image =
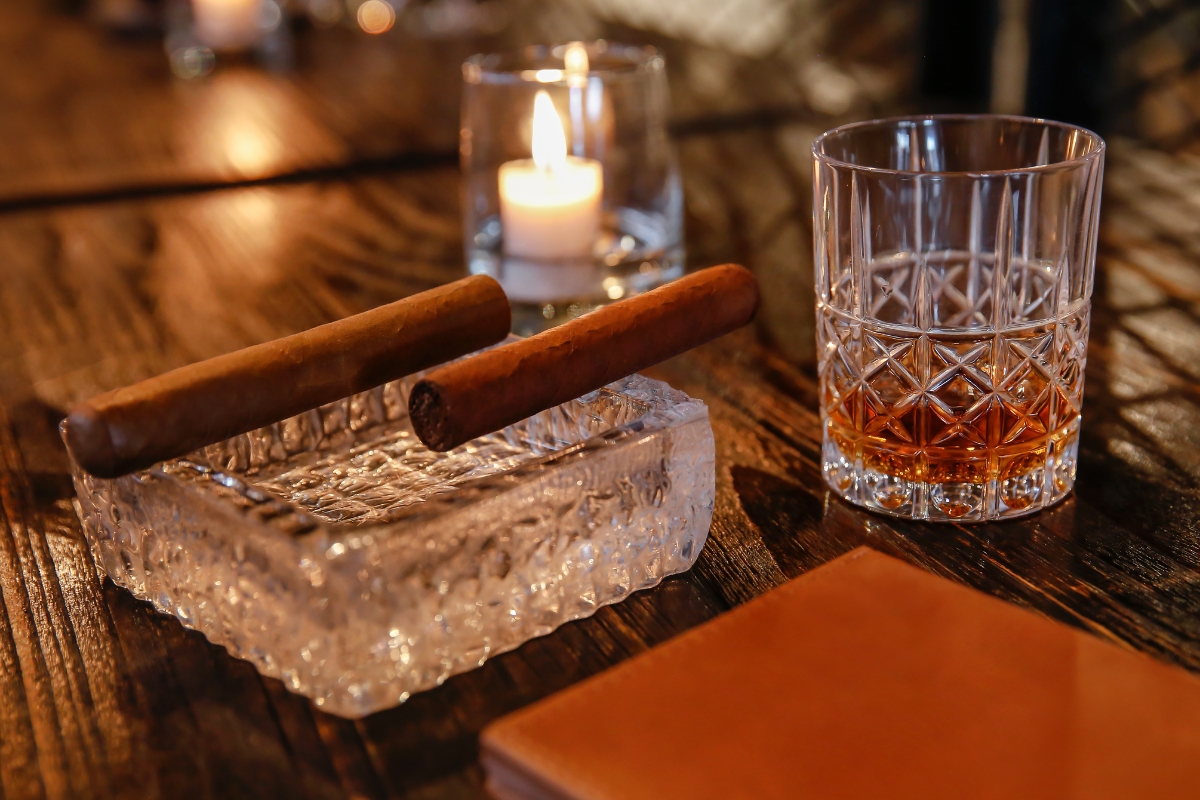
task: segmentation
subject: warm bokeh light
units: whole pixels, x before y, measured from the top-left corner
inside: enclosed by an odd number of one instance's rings
[[[220,129],[227,161],[236,169],[245,174],[259,174],[264,172],[277,161],[280,155],[281,145],[277,138],[251,122],[232,119]]]
[[[264,0],[259,7],[259,15],[258,24],[260,29],[264,31],[273,31],[279,26],[283,19],[283,12],[279,4],[273,0]]]
[[[589,70],[589,60],[586,48],[582,43],[575,42],[569,45],[566,50],[564,56],[564,61],[565,71],[570,74],[586,74]]]
[[[611,277],[604,279],[602,285],[608,298],[612,300],[618,300],[624,296],[625,290],[618,279]]]
[[[566,162],[566,140],[562,122],[547,92],[543,90],[537,92],[535,99],[532,128],[532,157],[538,169],[557,169]]]
[[[210,73],[215,65],[215,55],[210,48],[202,46],[191,46],[171,50],[170,55],[170,61],[173,72],[180,78],[189,79],[201,77]]]
[[[391,4],[383,0],[367,0],[358,7],[357,20],[361,29],[368,34],[381,34],[391,29],[395,21],[395,11]]]
[[[264,13],[274,12],[274,22],[277,26],[282,17],[281,9],[271,0],[193,0],[191,6],[194,22],[194,32],[200,43],[216,51],[245,49],[260,41],[266,27],[262,24],[270,17],[264,18]]]
[[[179,148],[180,156],[198,167],[217,170],[221,175],[236,178],[257,178],[278,169],[286,151],[283,135],[291,121],[281,114],[280,101],[262,90],[267,81],[258,73],[231,68],[223,72],[219,71],[204,82],[188,87],[193,104],[194,116],[181,121]]]

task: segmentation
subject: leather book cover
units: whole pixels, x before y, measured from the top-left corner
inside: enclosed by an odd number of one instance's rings
[[[622,800],[680,798],[1200,798],[1200,678],[862,547],[623,664],[495,722],[481,736],[489,792],[500,800]]]

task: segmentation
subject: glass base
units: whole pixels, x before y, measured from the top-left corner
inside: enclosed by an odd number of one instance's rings
[[[834,423],[826,419],[823,442],[823,475],[828,486],[846,501],[873,511],[907,519],[941,522],[978,522],[1016,518],[1032,514],[1063,500],[1073,488],[1076,476],[1079,421],[1078,416],[1041,442],[1005,447],[1005,453],[993,453],[996,469],[982,468],[981,481],[927,480],[939,473],[946,477],[965,477],[976,472],[971,461],[989,460],[987,455],[978,452],[952,460],[933,461],[927,455],[889,451],[860,439],[857,443]]]
[[[590,258],[573,261],[548,261],[511,256],[503,252],[502,225],[497,215],[487,218],[473,237],[468,252],[470,273],[491,275],[500,282],[513,306],[513,333],[528,336],[622,298],[644,292],[682,276],[685,268],[685,255],[678,224],[672,226],[662,215],[626,208],[605,216],[603,231]]]

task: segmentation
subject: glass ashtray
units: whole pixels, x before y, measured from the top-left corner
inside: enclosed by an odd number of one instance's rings
[[[117,480],[98,479],[72,465],[81,519],[98,568],[120,585],[336,715],[356,717],[387,708],[518,645],[691,567],[707,537],[714,504],[714,443],[705,404],[658,381],[635,375],[443,454],[427,450],[411,430],[406,401],[419,373]]]

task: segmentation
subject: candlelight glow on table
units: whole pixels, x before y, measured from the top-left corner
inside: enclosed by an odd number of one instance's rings
[[[668,107],[664,60],[652,49],[599,42],[529,48],[517,54],[475,56],[464,65],[464,98],[461,148],[465,186],[465,247],[471,273],[495,276],[514,303],[514,329],[527,334],[610,301],[650,289],[683,273],[682,193],[666,126]]]

